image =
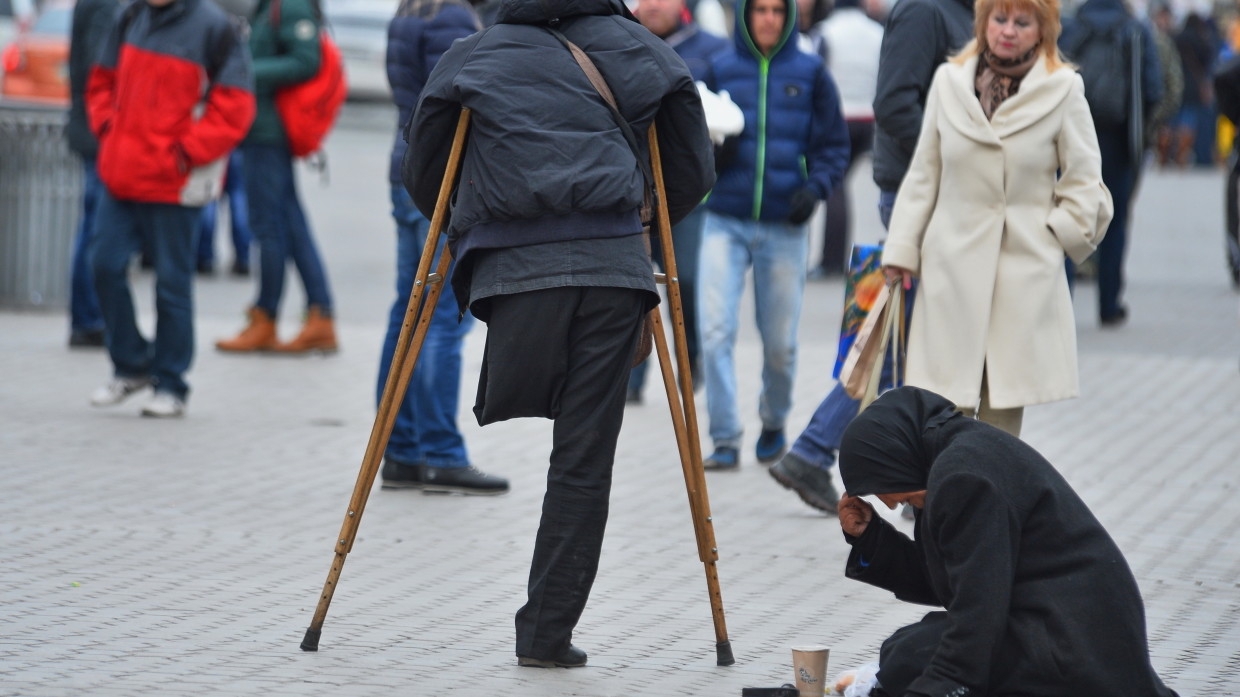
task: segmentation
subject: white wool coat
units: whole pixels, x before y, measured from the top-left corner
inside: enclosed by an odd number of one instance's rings
[[[1103,236],[1113,214],[1111,195],[1102,183],[1098,142],[1080,76],[1066,65],[1050,72],[1045,58],[1038,59],[1013,94],[987,120],[974,88],[978,57],[960,63],[946,62],[937,71],[931,86],[918,145],[896,199],[882,264],[910,269],[920,278],[909,330],[906,383],[937,392],[964,409],[979,406],[984,371],[992,408],[1012,408],[1075,397],[1079,390],[1074,316],[1064,265],[1065,254],[1079,263],[1089,256]]]

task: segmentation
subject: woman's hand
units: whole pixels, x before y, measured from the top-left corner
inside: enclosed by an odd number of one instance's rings
[[[840,499],[838,506],[838,517],[842,528],[845,533],[853,537],[860,537],[865,531],[869,523],[876,514],[871,504],[860,498],[852,496],[845,492]]]
[[[914,275],[910,270],[895,266],[884,266],[883,269],[887,281],[890,282],[898,278],[902,280],[902,287],[906,290],[910,290],[912,286],[912,282]]]

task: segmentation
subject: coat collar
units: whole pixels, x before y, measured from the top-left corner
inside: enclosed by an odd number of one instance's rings
[[[1046,58],[1040,57],[1021,81],[1019,91],[1001,104],[989,121],[986,117],[975,91],[974,84],[979,57],[973,56],[962,64],[948,63],[944,64],[944,75],[952,98],[944,99],[943,112],[955,128],[965,135],[979,142],[997,145],[1004,139],[1036,123],[1058,108],[1071,91],[1075,72],[1065,66],[1053,72],[1048,72]]]

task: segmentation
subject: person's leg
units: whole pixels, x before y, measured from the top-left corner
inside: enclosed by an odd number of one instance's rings
[[[547,345],[565,345],[562,387],[559,391],[546,493],[531,566],[527,603],[516,615],[516,655],[536,659],[551,659],[563,654],[571,644],[572,634],[588,599],[597,568],[606,521],[615,448],[622,421],[628,368],[640,333],[643,302],[640,291],[610,288],[566,288],[498,297],[493,302],[491,332],[506,339],[527,338],[527,343],[514,349],[519,352],[546,354]],[[558,319],[545,309],[549,297],[564,309]]]
[[[764,434],[779,433],[768,438],[767,447],[762,447],[763,439],[759,438],[758,461],[768,462],[782,455],[787,443],[783,433],[792,404],[792,391],[796,371],[797,337],[805,280],[805,274],[808,252],[808,238],[805,227],[770,223],[759,224],[759,238],[753,249],[753,263],[755,320],[763,343],[762,388],[759,401],[759,413]]]
[[[243,147],[244,180],[251,226],[260,251],[259,288],[255,306],[267,314],[273,320],[277,317],[285,280],[285,269],[289,255],[288,228],[284,200],[292,175],[291,162],[285,149],[271,146],[249,145]]]
[[[386,334],[381,352],[376,391],[376,405],[381,401],[405,316],[422,249],[418,242],[420,228],[429,225],[422,216],[408,204],[409,194],[401,187],[391,187],[392,214],[397,226],[396,283],[396,297],[390,310]],[[392,432],[385,451],[385,459],[408,466],[425,464],[419,441],[417,423],[414,414],[414,403],[408,392],[398,409]],[[412,380],[407,390],[414,390],[414,381]],[[415,370],[423,364],[421,357]]]
[[[226,175],[225,190],[228,199],[231,238],[234,254],[232,273],[240,275],[249,274],[251,246],[253,242],[253,235],[250,224],[247,198],[245,189],[244,158],[239,147],[230,154]]]
[[[1121,323],[1126,319],[1127,311],[1121,300],[1124,285],[1123,270],[1130,199],[1134,175],[1127,153],[1126,135],[1121,132],[1111,132],[1104,130],[1099,132],[1099,142],[1103,165],[1102,173],[1104,182],[1113,197],[1114,215],[1098,249],[1098,265],[1099,316],[1103,326],[1113,326]]]
[[[739,309],[747,268],[750,263],[749,240],[755,230],[746,221],[707,212],[703,227],[698,280],[699,326],[710,436],[716,449],[739,449],[743,430],[737,407],[735,366],[733,355],[739,319]]]
[[[882,643],[877,678],[885,695],[896,697],[904,695],[912,682],[922,675],[942,641],[943,634],[952,625],[945,611],[935,611],[925,615],[921,621],[901,628]]]
[[[196,263],[197,271],[201,273],[209,273],[213,271],[215,263],[214,240],[218,219],[218,201],[211,201],[202,207],[199,220],[197,224],[197,246]]]
[[[685,330],[687,353],[691,369],[700,372],[698,366],[700,347],[698,323],[698,293],[697,284],[703,223],[705,215],[705,207],[699,206],[679,223],[672,228],[672,233],[679,286],[682,302],[682,311]]]
[[[827,201],[825,224],[820,267],[823,274],[837,276],[846,273],[849,259],[851,228],[850,199],[848,181],[855,164],[870,148],[873,136],[873,121],[847,121],[851,148],[849,161],[841,184],[831,194]]]
[[[107,346],[116,377],[137,378],[149,376],[151,369],[151,345],[142,335],[136,323],[135,311],[128,279],[128,270],[132,257],[144,248],[137,209],[140,204],[117,201],[104,189],[101,193],[96,215],[95,238],[92,248],[92,268],[96,290],[106,327]]]
[[[1019,438],[1023,419],[1023,407],[998,409],[990,406],[988,380],[984,372],[981,390],[980,401],[976,415],[977,419],[996,427],[1014,436]]]
[[[150,238],[155,263],[156,285],[156,327],[151,373],[156,392],[168,393],[184,401],[190,391],[184,377],[193,359],[194,339],[192,286],[194,269],[194,238],[200,216],[200,209],[168,204],[147,204],[142,212],[144,224]]]
[[[95,223],[96,213],[103,189],[93,160],[84,160],[83,165],[83,194],[81,218],[74,246],[72,260],[70,306],[71,330],[70,345],[103,346],[104,321],[95,288],[91,262],[91,248],[95,235]]]
[[[1226,248],[1233,287],[1240,288],[1240,153],[1234,147],[1229,159],[1229,171],[1227,179],[1226,200]],[[1236,139],[1235,147],[1240,147],[1240,138]]]
[[[296,179],[292,172],[292,159],[290,154],[288,158],[289,175],[283,193],[284,212],[288,225],[289,254],[302,279],[308,306],[320,308],[326,315],[331,316],[333,304],[325,270],[297,192]]]

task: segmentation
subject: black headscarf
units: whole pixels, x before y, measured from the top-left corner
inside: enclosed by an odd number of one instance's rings
[[[914,387],[906,386],[886,392],[856,418],[844,432],[839,453],[840,472],[847,492],[854,496],[911,492],[925,490],[935,454],[929,447],[924,436],[953,417],[960,416],[954,404],[933,392]]]

